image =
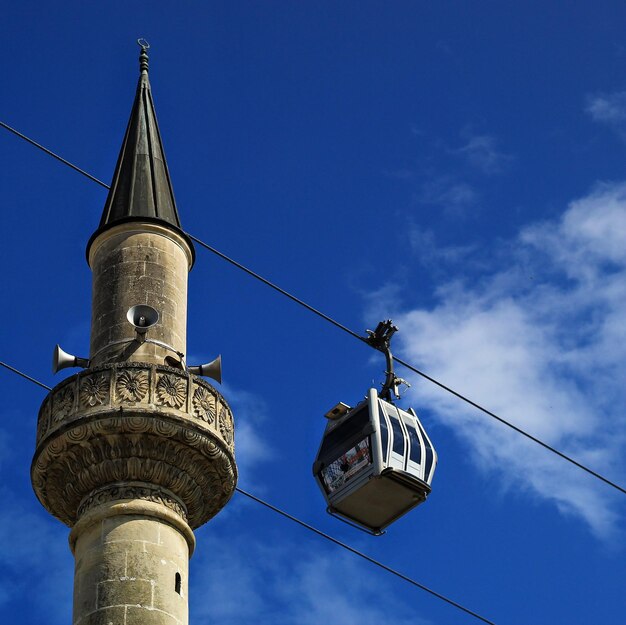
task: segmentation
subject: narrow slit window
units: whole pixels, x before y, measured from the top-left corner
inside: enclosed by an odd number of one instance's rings
[[[179,594],[180,596],[181,592],[181,577],[180,573],[177,572],[175,575],[175,592]]]

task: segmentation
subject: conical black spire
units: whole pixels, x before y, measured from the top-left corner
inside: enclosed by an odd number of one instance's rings
[[[140,60],[140,74],[135,99],[107,199],[98,228],[91,237],[87,246],[87,258],[89,263],[89,251],[93,242],[101,233],[118,224],[135,221],[158,223],[178,232],[188,244],[192,257],[192,265],[195,254],[193,243],[181,226],[157,121],[148,75],[148,56],[146,51],[149,46],[145,40],[139,38],[138,43],[141,47]]]
[[[134,103],[109,193],[103,212],[100,224],[100,228],[120,220],[130,218],[154,218],[180,229],[180,223],[156,117],[148,75],[148,57],[146,51],[147,45],[142,45],[140,57],[140,75]]]
[[[120,221],[139,220],[145,219],[162,222],[180,230],[181,226],[157,121],[148,76],[148,57],[146,51],[148,44],[143,40],[138,40],[142,47],[140,58],[140,75],[133,106],[111,185],[101,218],[98,233]]]

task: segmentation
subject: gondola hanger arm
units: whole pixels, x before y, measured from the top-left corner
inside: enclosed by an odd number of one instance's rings
[[[391,319],[383,321],[379,322],[375,330],[366,330],[368,336],[364,339],[369,345],[385,354],[386,360],[386,378],[379,395],[383,399],[392,403],[392,392],[396,399],[400,399],[399,386],[404,385],[410,388],[410,384],[405,380],[395,375],[394,370],[394,362],[392,353],[390,347],[391,339],[398,329],[393,323]]]

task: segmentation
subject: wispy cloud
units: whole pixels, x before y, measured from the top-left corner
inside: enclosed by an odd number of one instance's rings
[[[272,449],[270,443],[263,436],[267,419],[267,407],[264,399],[252,393],[224,385],[223,390],[233,411],[235,426],[235,448],[240,481],[244,481],[247,487],[255,486],[254,476],[258,474],[256,470],[260,464],[272,456]]]
[[[460,216],[464,214],[468,208],[476,204],[479,198],[478,192],[472,186],[465,182],[458,180],[451,176],[444,175],[435,177],[429,180],[422,185],[421,190],[417,195],[417,199],[422,202],[439,206],[450,216]]]
[[[231,624],[246,623],[253,619],[257,622],[271,622],[280,625],[317,625],[328,622],[350,625],[376,625],[387,620],[390,613],[399,625],[429,625],[429,621],[421,618],[415,609],[397,600],[387,582],[353,558],[322,545],[313,551],[283,538],[278,541],[244,532],[235,543],[209,537],[204,539],[201,552],[194,556],[190,600],[192,617]],[[203,601],[208,590],[211,596],[210,602]],[[371,589],[376,587],[375,602]],[[346,592],[346,580],[349,580],[349,592]]]
[[[626,248],[622,241],[626,226],[626,184],[601,185],[586,197],[571,203],[559,220],[536,224],[523,230],[519,236],[478,280],[458,278],[442,282],[435,307],[396,312],[394,317],[402,331],[397,335],[403,356],[468,396],[617,481],[626,482],[626,412],[626,389],[623,382],[626,371]],[[465,441],[478,468],[500,475],[502,485],[555,503],[561,512],[583,519],[597,536],[610,537],[619,524],[614,491],[534,444],[430,385],[424,385],[419,394],[437,419],[449,426]]]
[[[496,138],[491,135],[483,134],[475,134],[465,133],[467,137],[467,142],[463,146],[452,151],[455,154],[464,158],[470,166],[474,167],[482,173],[488,175],[500,174],[513,160],[511,155],[506,154],[498,149]]]
[[[505,171],[514,160],[513,156],[499,149],[497,139],[490,134],[478,134],[465,130],[460,134],[464,143],[459,147],[452,147],[440,138],[432,142],[432,151],[437,158],[428,157],[426,165],[402,166],[385,170],[385,175],[404,182],[413,187],[413,200],[419,203],[432,205],[442,209],[446,216],[456,218],[465,216],[469,208],[478,206],[482,196],[477,189],[476,179],[485,176],[492,176]],[[415,135],[423,134],[417,127],[411,126],[411,133]]]
[[[606,124],[626,139],[626,91],[622,91],[609,94],[599,94],[587,96],[585,109],[594,121]]]
[[[408,238],[411,249],[421,265],[432,271],[440,272],[442,263],[444,265],[455,264],[469,257],[475,250],[475,246],[471,245],[457,246],[439,246],[436,241],[433,230],[419,228],[413,223],[408,230]]]
[[[14,614],[20,614],[20,619],[44,620],[52,625],[66,623],[71,620],[71,606],[73,567],[73,559],[67,544],[67,530],[57,521],[48,517],[47,513],[36,514],[30,510],[29,502],[21,501],[19,493],[4,487],[0,492],[3,505],[0,514],[0,604],[8,613],[14,603]],[[24,604],[23,597],[37,595],[37,601]],[[24,575],[24,570],[29,571],[29,575]]]

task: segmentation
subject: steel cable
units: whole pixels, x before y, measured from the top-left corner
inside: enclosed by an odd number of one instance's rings
[[[237,486],[236,491],[241,494],[292,521],[323,538],[358,556],[391,574],[430,594],[439,599],[489,625],[496,625],[494,622],[467,608],[461,604],[435,591],[404,574],[380,562],[358,550],[344,543],[309,524],[242,489]],[[4,367],[8,370],[37,385],[47,390],[53,389],[34,378],[0,360],[0,365]]]
[[[626,489],[583,464],[501,417],[446,385],[394,355],[394,361],[434,384],[487,415],[539,445],[625,495]],[[276,291],[355,338],[369,345],[364,337],[322,312],[250,269],[192,235],[186,233],[193,241]],[[20,138],[107,189],[111,187],[70,162],[1,121],[0,125]]]

